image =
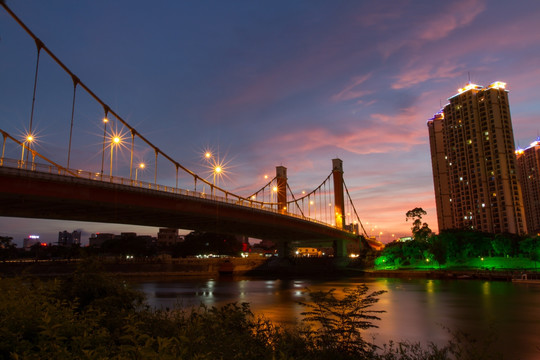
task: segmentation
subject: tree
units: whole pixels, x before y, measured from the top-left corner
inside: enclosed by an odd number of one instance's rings
[[[177,253],[183,256],[190,255],[208,254],[231,255],[236,255],[240,253],[242,249],[242,243],[234,235],[194,231],[189,234],[185,237],[185,241],[181,243]]]
[[[12,243],[13,238],[11,237],[0,236],[0,259],[3,261],[13,257],[16,253],[16,248],[15,244]]]
[[[448,249],[447,244],[444,237],[438,236],[431,236],[430,241],[429,252],[433,255],[433,259],[438,262],[439,266],[446,264],[447,258]]]
[[[336,298],[334,288],[327,291],[317,291],[309,293],[312,303],[299,303],[310,310],[301,313],[304,317],[303,322],[315,326],[307,328],[307,336],[313,339],[317,348],[327,355],[323,358],[334,358],[340,355],[365,355],[372,354],[374,350],[374,345],[365,340],[362,336],[362,330],[379,327],[373,324],[373,320],[381,320],[376,314],[386,312],[382,310],[366,310],[378,302],[379,296],[387,291],[381,290],[367,294],[368,288],[366,284],[362,284],[353,289],[343,289],[344,296],[340,299]]]
[[[536,262],[540,260],[540,237],[536,236],[538,237],[530,237],[525,239],[520,242],[520,248],[521,252],[525,254],[529,259],[535,262],[535,268],[536,266]]]
[[[432,232],[427,223],[422,223],[422,216],[427,214],[427,212],[421,208],[417,207],[413,209],[406,212],[406,221],[413,220],[413,224],[411,228],[412,232],[413,238],[418,241],[426,241]]]
[[[494,250],[497,255],[502,255],[506,257],[511,253],[512,249],[512,240],[506,236],[502,234],[497,234],[493,240],[491,240],[491,244]]]

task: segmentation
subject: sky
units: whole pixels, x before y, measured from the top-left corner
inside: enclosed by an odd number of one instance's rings
[[[286,166],[289,186],[296,191],[315,189],[330,173],[333,158],[343,159],[345,181],[365,229],[385,242],[410,234],[410,222],[405,221],[405,212],[419,206],[428,212],[424,219],[433,231],[438,232],[426,121],[469,81],[485,87],[498,80],[507,83],[516,146],[527,147],[539,134],[540,44],[540,2],[535,0],[365,1],[247,1],[51,0],[6,1],[7,5],[94,93],[161,150],[197,174],[205,171],[201,153],[208,147],[228,162],[228,177],[221,187],[247,196],[265,184],[264,175],[274,176],[276,166]],[[0,128],[19,137],[29,127],[36,58],[36,44],[5,11],[0,8]],[[39,138],[39,150],[60,163],[65,163],[73,89],[72,80],[45,55],[41,55],[33,123]],[[158,228],[0,217],[0,236],[12,236],[19,245],[27,234],[40,234],[45,241],[56,242],[58,231],[83,230],[83,243],[90,233],[131,231],[155,236]],[[72,164],[82,169],[99,168],[103,110],[80,91],[77,96]],[[152,161],[152,151],[142,149],[136,154],[141,160]]]

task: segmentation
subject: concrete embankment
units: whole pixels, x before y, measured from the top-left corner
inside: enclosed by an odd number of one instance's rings
[[[494,271],[488,270],[481,270],[471,269],[469,270],[366,270],[363,272],[365,276],[387,278],[415,278],[438,279],[474,279],[500,281],[510,281],[521,273],[519,270]]]
[[[221,266],[226,260],[233,264],[233,273],[240,275],[260,266],[267,260],[263,258],[230,258],[226,259],[214,258],[205,259],[187,258],[171,259],[166,261],[144,260],[137,260],[125,261],[110,259],[104,259],[98,260],[103,271],[124,276],[153,276],[157,275],[162,276],[212,276],[218,274]],[[72,260],[72,261],[57,260],[55,261],[15,262],[17,261],[0,263],[0,276],[17,276],[21,275],[42,276],[59,276],[71,274],[85,262]]]

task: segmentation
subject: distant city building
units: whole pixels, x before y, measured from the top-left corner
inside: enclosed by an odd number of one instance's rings
[[[395,241],[403,242],[410,241],[414,240],[413,239],[413,237],[409,236],[405,237],[401,237]]]
[[[178,229],[168,228],[160,228],[157,235],[157,242],[159,246],[169,246],[174,245],[185,240],[183,236],[179,236],[179,231]]]
[[[320,249],[316,248],[308,247],[300,247],[296,249],[295,254],[298,257],[320,257],[324,254],[323,253]]]
[[[64,230],[65,231],[59,232],[57,245],[60,246],[65,246],[80,245],[81,241],[81,231],[77,231],[77,230],[70,233]]]
[[[111,240],[114,238],[114,234],[108,233],[97,233],[95,234],[91,234],[91,235],[89,239],[89,246],[100,247],[106,241]]]
[[[519,173],[519,178],[523,195],[525,209],[525,213],[528,231],[531,233],[540,233],[540,137],[538,137],[536,141],[532,143],[528,148],[516,150],[516,154]]]
[[[23,240],[23,248],[26,250],[30,250],[31,247],[37,244],[40,244],[40,236],[38,235],[29,235],[28,237]]]
[[[454,229],[470,229],[493,233],[507,233],[522,234],[526,233],[526,227],[522,197],[517,175],[514,141],[507,90],[504,83],[496,82],[486,88],[470,83],[449,99],[449,103],[427,123],[429,132],[438,222],[439,230]]]

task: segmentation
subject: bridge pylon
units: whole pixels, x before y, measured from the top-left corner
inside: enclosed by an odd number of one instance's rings
[[[276,169],[277,194],[277,201],[279,209],[279,212],[283,214],[287,212],[287,168],[283,166],[277,166]]]
[[[343,229],[345,224],[344,203],[344,196],[343,173],[343,161],[338,158],[332,160],[333,168],[332,172],[333,176],[334,186],[334,200],[335,222],[337,228]]]

